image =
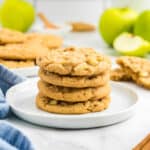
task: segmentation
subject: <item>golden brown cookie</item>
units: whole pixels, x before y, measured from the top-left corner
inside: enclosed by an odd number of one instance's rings
[[[110,77],[111,80],[118,81],[130,81],[131,80],[131,76],[125,72],[122,68],[118,68],[111,70]]]
[[[104,73],[104,72],[109,71],[111,66],[110,64],[110,60],[106,57],[90,48],[78,48],[71,47],[67,48],[64,48],[55,50],[51,50],[47,56],[43,57],[39,57],[37,60],[37,64],[43,69],[50,72],[55,73],[62,75],[81,76],[92,76]]]
[[[105,85],[100,87],[90,88],[72,88],[56,86],[49,84],[41,80],[38,83],[38,87],[41,93],[46,96],[56,100],[69,101],[69,102],[86,101],[91,100],[100,99],[104,97],[105,97],[110,94],[110,87],[108,83]]]
[[[74,22],[70,23],[72,27],[72,31],[77,32],[82,32],[95,31],[96,29],[97,28],[93,25],[88,23],[82,22]]]
[[[0,58],[3,59],[18,60],[29,60],[36,59],[36,57],[44,55],[48,53],[49,51],[49,49],[45,47],[44,47],[37,43],[36,45],[28,44],[9,44],[4,46],[0,46]]]
[[[1,28],[0,31],[0,44],[4,44],[17,43],[23,43],[24,42],[26,38],[24,34],[18,31],[8,29],[4,28]]]
[[[63,39],[61,37],[54,35],[45,34],[35,33],[28,33],[26,36],[26,40],[27,38],[26,42],[28,43],[32,43],[30,44],[36,43],[34,44],[38,43],[43,44],[41,45],[45,46],[50,49],[57,48],[61,47],[63,43]]]
[[[132,80],[138,84],[146,88],[150,89],[150,61],[142,58],[127,56],[123,56],[119,58],[118,57],[117,62],[125,72],[127,74],[130,76],[131,76]]]
[[[61,101],[57,101],[44,96],[40,93],[39,93],[36,98],[36,103],[37,107],[45,111],[54,113],[63,114],[82,114],[92,112],[97,112],[101,111],[105,109],[109,106],[110,101],[110,97],[109,96],[102,99],[91,101],[82,102],[78,102],[70,103]]]
[[[35,62],[32,60],[21,61],[9,60],[4,60],[0,59],[0,64],[1,64],[9,68],[17,68],[26,67],[30,67],[35,65]]]
[[[101,74],[97,76],[90,76],[92,77],[84,76],[86,77],[82,76],[66,76],[60,75],[53,73],[47,72],[49,71],[45,71],[41,69],[39,71],[39,75],[42,80],[50,84],[59,86],[68,87],[80,88],[91,87],[103,86],[103,85],[108,83],[109,79],[109,74],[108,72]]]

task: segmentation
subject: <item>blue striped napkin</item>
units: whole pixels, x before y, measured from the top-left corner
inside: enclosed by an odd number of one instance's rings
[[[31,143],[26,136],[23,135],[22,132],[21,132],[8,123],[4,121],[0,120],[0,150],[33,150],[33,147]],[[8,103],[7,102],[5,98],[5,94],[8,89],[12,86],[25,80],[27,78],[21,77],[13,73],[9,70],[1,65],[0,66],[0,119],[3,119],[9,116],[10,112],[10,108]]]

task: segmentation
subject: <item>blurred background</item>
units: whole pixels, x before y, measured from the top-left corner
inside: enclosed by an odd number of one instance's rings
[[[47,36],[47,34],[57,36],[62,39],[62,43],[57,47],[66,47],[70,46],[83,47],[89,47],[94,49],[104,54],[111,56],[114,58],[121,55],[134,56],[142,57],[150,59],[150,0],[0,0],[0,26],[1,32],[4,32],[11,40],[12,34],[16,35],[16,33],[12,30],[16,30],[25,35],[32,32]],[[54,44],[52,39],[48,41]],[[8,31],[4,29],[2,28],[8,28]]]
[[[100,13],[107,7],[125,7],[129,6],[138,11],[142,11],[145,9],[146,9],[150,8],[150,0],[29,0],[30,2],[35,3],[37,10],[37,11],[41,11],[50,19],[54,21],[63,21],[78,20],[76,21],[82,20],[89,21],[95,23],[97,23],[97,21],[99,18]]]
[[[138,11],[142,11],[145,9],[146,9],[150,8],[150,0],[28,0],[36,6],[37,12],[42,11],[50,20],[58,22],[74,20],[80,21],[80,20],[84,21],[89,21],[95,23],[97,23],[100,13],[107,7],[130,7]],[[1,3],[4,0],[0,0]]]

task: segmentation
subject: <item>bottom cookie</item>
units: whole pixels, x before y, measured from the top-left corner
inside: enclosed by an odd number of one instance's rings
[[[17,68],[26,67],[30,67],[35,65],[35,62],[32,60],[21,61],[13,60],[4,60],[0,59],[0,64],[1,64],[9,68]]]
[[[51,99],[47,97],[46,97],[40,93],[39,93],[36,98],[36,103],[37,107],[45,111],[53,113],[64,114],[81,114],[93,112],[97,112],[101,111],[105,109],[109,106],[110,101],[110,97],[109,96],[102,99],[93,101],[79,102],[68,102],[58,101]]]

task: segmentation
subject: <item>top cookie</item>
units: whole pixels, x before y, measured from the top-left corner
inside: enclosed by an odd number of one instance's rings
[[[110,78],[111,80],[118,81],[130,81],[131,80],[131,76],[127,73],[126,73],[124,69],[120,68],[116,68],[112,70],[111,69]]]
[[[26,38],[24,34],[20,32],[14,30],[10,30],[5,28],[1,28],[0,31],[0,44],[5,44],[16,43],[20,43],[24,42]]]
[[[37,64],[43,69],[48,71],[51,72],[63,75],[82,76],[91,76],[100,74],[110,70],[110,60],[106,57],[97,52],[90,48],[79,48],[69,47],[71,48],[67,48],[55,50],[50,51],[48,55],[43,57],[39,57],[37,60]]]

